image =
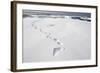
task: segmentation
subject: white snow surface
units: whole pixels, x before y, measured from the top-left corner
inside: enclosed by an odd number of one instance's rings
[[[23,62],[39,62],[60,61],[77,60],[83,60],[90,59],[91,57],[91,22],[84,21],[80,20],[77,20],[69,18],[46,18],[26,17],[28,18],[23,18],[23,52],[22,50],[23,54]],[[53,49],[59,47],[53,40],[46,38],[46,36],[49,33],[51,33],[51,37],[59,39],[63,44],[64,49],[65,47],[64,51],[60,52],[57,56],[53,56]],[[42,33],[41,32],[43,31],[47,33],[46,35]],[[37,28],[32,27],[34,26],[37,26]],[[41,29],[42,31],[39,31]]]

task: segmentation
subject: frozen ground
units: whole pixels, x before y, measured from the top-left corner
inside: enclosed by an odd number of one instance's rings
[[[91,57],[91,22],[81,20],[73,19],[69,18],[71,17],[63,18],[39,18],[33,17],[35,18],[29,17],[27,17],[23,19],[23,62],[32,62],[53,61],[59,61],[76,60],[81,60],[90,59]],[[63,45],[62,47],[66,48],[65,49],[55,56],[53,54],[54,48],[56,48],[60,46],[55,42],[52,39],[52,38],[56,38],[59,39],[60,42],[64,44]],[[47,33],[50,33],[49,39],[48,36],[49,34]],[[50,38],[51,37],[51,40]]]

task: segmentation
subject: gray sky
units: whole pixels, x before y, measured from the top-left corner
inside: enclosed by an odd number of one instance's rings
[[[23,14],[27,14],[31,15],[29,14],[36,15],[60,15],[71,16],[75,16],[88,17],[90,18],[91,17],[91,13],[87,13],[79,12],[68,12],[56,11],[47,11],[41,10],[43,11],[37,10],[25,10],[27,9],[23,10]]]

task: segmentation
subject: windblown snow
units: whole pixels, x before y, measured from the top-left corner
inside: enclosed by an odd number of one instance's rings
[[[78,19],[74,19],[69,16],[63,17],[59,18],[61,17],[52,18],[52,17],[41,18],[33,16],[31,17],[27,17],[23,18],[23,62],[32,62],[53,61],[58,61],[75,60],[81,60],[90,59],[91,57],[91,22],[84,19],[85,20]]]

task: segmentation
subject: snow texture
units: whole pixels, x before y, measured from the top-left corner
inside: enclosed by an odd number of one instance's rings
[[[73,17],[75,17],[75,14],[72,18],[72,16],[51,15],[24,15],[23,18],[23,62],[36,62],[53,61],[59,61],[76,60],[81,60],[90,59],[91,57],[91,23],[90,18],[86,17],[85,16],[84,20],[82,16],[78,16],[78,20],[77,17],[74,20]]]

